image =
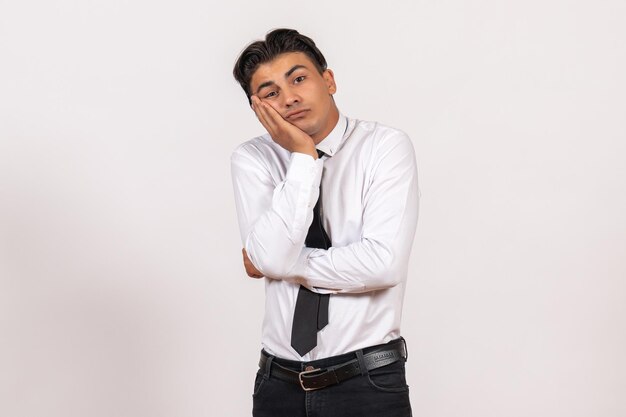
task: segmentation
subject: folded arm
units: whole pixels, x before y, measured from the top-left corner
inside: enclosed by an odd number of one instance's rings
[[[318,197],[322,166],[322,161],[305,154],[294,152],[291,156],[285,180],[276,184],[269,171],[265,166],[259,150],[251,145],[241,147],[234,152],[231,161],[231,170],[242,243],[249,259],[255,268],[265,276],[270,278],[281,279],[294,267],[304,246],[304,241],[313,216],[312,210]]]
[[[332,247],[326,250],[322,249],[304,248],[299,255],[298,261],[285,279],[298,282],[318,292],[332,292],[357,293],[377,290],[395,286],[404,279],[417,223],[419,200],[415,154],[409,138],[402,133],[381,143],[376,153],[376,162],[372,169],[371,181],[364,191],[362,235],[359,240],[342,247]]]

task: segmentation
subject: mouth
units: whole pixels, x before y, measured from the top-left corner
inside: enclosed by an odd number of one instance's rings
[[[308,111],[307,109],[302,109],[304,110],[299,110],[291,112],[286,115],[286,119],[291,120],[293,120],[304,117]]]

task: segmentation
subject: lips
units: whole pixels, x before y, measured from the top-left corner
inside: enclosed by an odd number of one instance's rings
[[[303,110],[299,110],[291,112],[287,114],[286,119],[296,119],[304,116],[308,111],[309,110],[304,109]]]

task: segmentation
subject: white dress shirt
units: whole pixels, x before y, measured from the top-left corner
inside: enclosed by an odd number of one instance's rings
[[[232,155],[232,175],[241,239],[251,261],[265,276],[266,303],[262,334],[262,346],[267,352],[282,358],[303,361],[315,360],[387,342],[400,336],[400,324],[409,257],[417,223],[419,198],[415,155],[411,141],[403,132],[377,123],[357,120],[340,115],[338,123],[330,134],[315,147],[327,155],[316,160],[309,155],[289,152],[274,142],[268,133],[240,145]],[[318,345],[302,358],[291,346],[290,341],[294,309],[300,283],[315,292],[330,293],[329,324],[318,333]],[[320,192],[322,196],[322,222],[333,244],[329,249],[306,248],[304,242],[313,217],[313,210]]]

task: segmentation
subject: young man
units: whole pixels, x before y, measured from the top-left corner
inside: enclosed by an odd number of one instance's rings
[[[411,416],[411,410],[405,376],[406,347],[400,332],[400,323],[409,257],[418,217],[418,185],[414,152],[410,139],[402,132],[380,124],[348,118],[340,113],[333,98],[336,86],[333,73],[313,41],[294,30],[278,29],[267,34],[265,40],[252,43],[241,54],[234,68],[234,76],[241,85],[258,119],[268,133],[238,146],[232,156],[232,175],[246,271],[251,278],[265,278],[266,304],[262,335],[262,352],[253,395],[253,416],[258,417],[284,417]]]

